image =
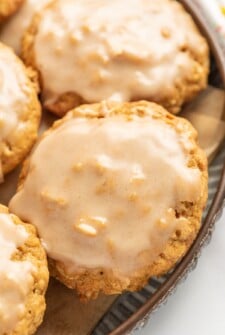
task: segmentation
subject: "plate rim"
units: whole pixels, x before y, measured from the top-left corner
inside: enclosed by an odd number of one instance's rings
[[[180,262],[175,270],[171,275],[151,297],[150,299],[133,314],[119,326],[116,329],[109,333],[109,335],[123,335],[134,329],[139,322],[145,323],[144,319],[150,315],[160,304],[164,302],[177,285],[187,274],[196,262],[201,250],[211,235],[216,222],[223,210],[225,194],[225,161],[224,163],[218,188],[203,224],[195,240],[186,254]],[[190,13],[200,30],[206,38],[218,68],[222,81],[225,87],[225,57],[219,42],[215,37],[211,28],[207,24],[204,17],[201,14],[193,0],[180,0],[186,10]]]

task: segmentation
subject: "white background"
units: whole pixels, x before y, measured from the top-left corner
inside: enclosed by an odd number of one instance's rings
[[[200,258],[196,269],[190,273],[186,281],[179,286],[175,294],[169,298],[167,304],[154,313],[148,324],[143,330],[136,333],[138,335],[225,335],[225,210],[222,218],[218,222],[210,244],[204,249]]]

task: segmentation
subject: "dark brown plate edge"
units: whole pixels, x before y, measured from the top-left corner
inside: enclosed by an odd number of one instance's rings
[[[169,278],[147,302],[136,312],[129,318],[113,331],[108,334],[110,335],[123,335],[134,329],[136,325],[144,319],[160,305],[169,295],[181,280],[189,271],[195,263],[202,248],[210,235],[219,215],[222,211],[225,194],[225,164],[224,166],[217,191],[209,210],[196,239],[195,240],[187,253],[177,266],[176,269]],[[210,28],[207,26],[205,21],[201,14],[196,10],[196,6],[193,2],[193,0],[180,0],[180,1],[186,9],[192,16],[203,34],[206,37],[215,60],[222,80],[225,87],[225,57],[218,41],[216,41]]]

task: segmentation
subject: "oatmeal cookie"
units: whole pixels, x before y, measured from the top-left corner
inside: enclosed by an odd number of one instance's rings
[[[51,273],[69,287],[76,290],[81,299],[86,300],[97,297],[100,292],[107,294],[116,294],[128,290],[136,290],[144,286],[151,276],[161,275],[173,267],[189,248],[199,229],[202,213],[207,197],[207,164],[205,155],[196,142],[197,133],[189,122],[184,119],[173,116],[157,104],[143,101],[130,103],[120,103],[106,102],[78,107],[70,112],[43,135],[25,164],[21,177],[20,186],[17,193],[10,202],[11,211],[35,225],[50,259]]]
[[[32,225],[22,222],[19,218],[14,215],[9,213],[8,209],[0,204],[0,241],[1,251],[0,274],[0,335],[29,335],[33,334],[42,321],[45,308],[45,293],[47,286],[49,277],[45,252],[36,234],[36,230]]]
[[[4,180],[4,175],[14,169],[23,159],[29,151],[36,139],[41,115],[41,109],[37,94],[37,85],[35,82],[35,74],[33,70],[26,68],[19,58],[14,53],[10,48],[0,43],[0,75],[1,79],[0,84],[0,182]]]
[[[2,26],[0,30],[0,41],[13,48],[16,53],[19,54],[21,53],[21,45],[22,37],[27,28],[28,28],[34,14],[42,9],[46,5],[51,1],[49,0],[24,0],[22,5],[19,9],[16,14],[15,14],[9,19]]]
[[[1,0],[0,3],[0,24],[7,19],[17,11],[22,4],[24,0]]]
[[[23,40],[23,57],[26,63],[38,70],[42,91],[44,107],[60,116],[64,115],[67,111],[81,104],[97,102],[107,100],[120,102],[146,100],[157,102],[173,113],[178,113],[184,103],[194,98],[200,91],[206,87],[209,67],[208,45],[205,39],[200,33],[192,18],[176,0],[122,0],[106,1],[100,0],[90,1],[56,0],[35,16]]]

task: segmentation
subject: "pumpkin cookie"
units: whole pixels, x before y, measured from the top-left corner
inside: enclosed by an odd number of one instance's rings
[[[39,71],[44,106],[51,111],[61,116],[74,107],[83,103],[97,102],[107,100],[122,102],[127,101],[135,101],[143,99],[157,102],[173,113],[179,112],[182,104],[190,100],[206,87],[208,74],[209,62],[207,42],[198,30],[191,17],[176,0],[123,0],[105,1],[101,0],[89,1],[57,0],[34,17],[33,21],[23,40],[23,56],[27,64],[32,66]]]
[[[17,11],[22,4],[24,0],[1,0],[0,3],[0,23],[2,23],[4,21]]]
[[[31,21],[34,14],[42,9],[50,0],[24,0],[22,5],[19,9],[17,13],[11,18],[5,22],[0,31],[0,41],[1,41],[14,49],[17,54],[20,54],[21,48],[21,43],[22,37],[25,31],[28,27]]]
[[[0,334],[5,335],[30,335],[34,333],[42,321],[45,308],[45,299],[44,297],[48,282],[48,273],[46,255],[37,237],[35,228],[29,224],[24,223],[18,219],[15,215],[9,213],[6,207],[0,205],[0,243],[1,251],[0,274],[0,323],[1,327]]]
[[[33,81],[34,77],[34,72],[31,70],[26,68],[17,56],[12,52],[14,51],[0,43],[0,181],[3,181],[4,175],[15,168],[22,160],[29,151],[33,144],[36,138],[41,114],[41,110],[37,95],[36,87]]]
[[[76,290],[81,299],[85,300],[97,297],[99,293],[112,294],[120,293],[125,290],[136,290],[144,286],[149,277],[165,273],[185,254],[197,234],[207,195],[207,165],[205,156],[196,143],[196,132],[188,121],[171,115],[158,105],[146,102],[128,103],[116,103],[104,102],[99,104],[84,105],[68,113],[66,117],[56,123],[40,139],[23,169],[19,190],[10,203],[10,209],[19,216],[35,225],[50,259],[51,272],[67,286]]]

